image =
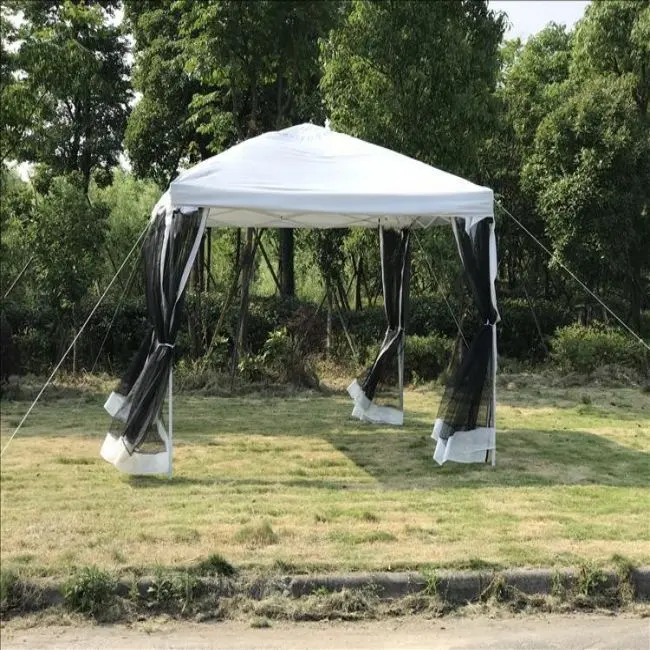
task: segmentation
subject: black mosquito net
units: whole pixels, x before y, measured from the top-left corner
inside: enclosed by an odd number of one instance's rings
[[[117,392],[126,398],[129,405],[127,417],[115,419],[110,432],[117,437],[122,436],[125,446],[130,452],[162,442],[158,425],[174,354],[174,346],[180,325],[187,280],[205,225],[205,220],[200,210],[192,213],[173,212],[171,216],[161,213],[156,217],[147,234],[143,248],[145,263],[147,308],[150,329],[123,378]]]
[[[408,229],[398,231],[380,227],[380,249],[385,313],[387,321],[387,328],[379,351],[373,364],[368,368],[360,385],[363,392],[370,401],[374,398],[379,383],[389,381],[389,376],[394,373],[399,358],[403,358],[408,301],[410,273],[410,233]]]
[[[493,379],[495,359],[494,350],[493,328],[499,317],[493,301],[490,268],[490,235],[494,220],[485,218],[472,228],[471,235],[466,233],[464,220],[455,219],[453,228],[466,279],[479,313],[482,324],[465,353],[456,357],[456,364],[440,405],[438,415],[441,424],[439,438],[446,440],[457,432],[468,431],[481,427],[494,427],[493,398]]]

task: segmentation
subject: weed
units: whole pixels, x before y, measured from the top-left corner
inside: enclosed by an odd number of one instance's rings
[[[434,570],[428,569],[421,572],[425,580],[425,587],[423,591],[423,595],[428,596],[426,597],[437,599],[438,597],[439,580]]]
[[[256,617],[251,620],[250,627],[258,629],[271,628],[271,622],[267,618],[263,617]]]
[[[490,582],[480,595],[480,600],[484,602],[491,600],[501,603],[506,602],[510,596],[510,589],[506,582],[502,574],[495,574]]]
[[[601,569],[588,565],[582,565],[578,575],[577,590],[578,594],[587,597],[591,597],[595,596],[606,582],[607,578],[604,574]]]
[[[103,618],[115,598],[116,582],[110,574],[96,567],[82,567],[64,587],[64,596],[66,604],[70,610],[95,618]]]
[[[564,600],[567,595],[567,589],[565,581],[562,575],[558,570],[554,570],[552,574],[551,581],[551,596],[560,600]]]
[[[489,584],[483,591],[480,596],[480,600],[483,604],[496,605],[500,606],[505,605],[510,611],[521,611],[531,604],[534,597],[527,596],[507,582],[505,578],[502,574],[495,574]]]
[[[12,606],[14,598],[14,594],[15,588],[18,582],[18,575],[15,571],[2,569],[0,572],[0,609],[3,611]]]
[[[147,588],[147,604],[149,608],[180,613],[182,615],[188,612],[195,601],[200,592],[201,584],[196,576],[188,572],[174,573],[158,570],[151,585]]]
[[[254,547],[266,546],[270,545],[277,544],[279,540],[279,536],[273,529],[268,519],[256,524],[249,524],[242,527],[235,533],[235,541]]]
[[[612,556],[612,561],[614,562],[618,580],[618,593],[622,602],[629,603],[634,600],[635,590],[632,580],[632,573],[634,569],[634,565],[629,559],[617,554]]]
[[[196,565],[193,570],[197,575],[218,575],[226,577],[232,577],[236,572],[235,567],[231,564],[220,554],[213,553]]]

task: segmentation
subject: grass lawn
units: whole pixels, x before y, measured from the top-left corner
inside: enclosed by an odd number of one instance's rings
[[[404,428],[368,426],[350,418],[351,403],[345,395],[257,396],[222,398],[180,394],[175,401],[175,479],[125,477],[98,457],[108,421],[102,409],[104,393],[89,391],[39,404],[2,458],[1,566],[41,574],[66,575],[72,567],[91,564],[117,570],[188,566],[215,552],[241,567],[292,570],[396,569],[405,567],[560,566],[590,563],[606,567],[619,555],[638,565],[650,565],[650,395],[638,389],[564,388],[550,386],[539,376],[500,377],[497,466],[435,465],[432,460],[431,427],[439,400],[439,389],[426,388],[407,391]],[[1,430],[3,444],[29,405],[26,401],[2,402]]]

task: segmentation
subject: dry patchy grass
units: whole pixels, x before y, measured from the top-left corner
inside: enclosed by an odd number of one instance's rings
[[[107,423],[102,410],[104,395],[87,388],[38,405],[3,458],[1,477],[2,508],[1,537],[2,567],[27,573],[65,575],[79,565],[95,565],[106,569],[150,571],[157,566],[189,566],[216,552],[240,567],[288,571],[533,565],[564,566],[588,561],[604,567],[616,553],[637,564],[650,564],[650,395],[637,389],[547,386],[538,376],[503,382],[499,392],[497,466],[434,465],[430,435],[440,391],[430,387],[406,392],[406,426],[399,428],[368,426],[350,418],[351,404],[345,396],[256,396],[224,398],[181,395],[176,399],[175,479],[128,477],[120,474],[97,456]],[[4,442],[28,407],[24,400],[2,403],[1,433]]]

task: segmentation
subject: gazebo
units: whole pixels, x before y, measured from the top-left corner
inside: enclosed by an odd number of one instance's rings
[[[114,420],[101,449],[101,456],[122,471],[135,474],[169,474],[172,469],[172,371],[175,341],[180,325],[186,285],[206,227],[310,228],[366,227],[379,229],[387,331],[375,361],[361,380],[352,382],[348,390],[354,402],[353,415],[364,421],[401,425],[403,410],[376,405],[374,396],[382,369],[397,358],[402,382],[409,273],[410,231],[444,225],[451,226],[482,325],[454,370],[439,407],[432,434],[436,442],[433,457],[440,465],[448,460],[460,462],[494,462],[496,446],[495,421],[496,325],[499,319],[495,295],[496,255],[492,191],[403,155],[321,126],[305,124],[251,138],[180,173],[154,207],[143,247],[146,273],[146,293],[150,330],[117,389],[109,397],[104,407]],[[166,391],[169,395],[169,413],[165,427],[162,412]]]

